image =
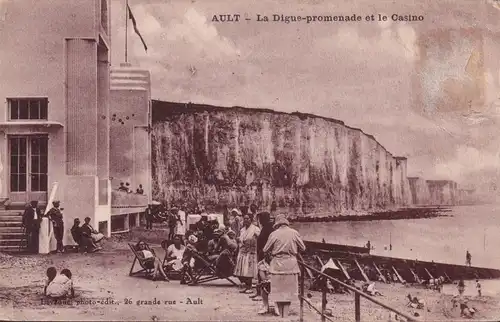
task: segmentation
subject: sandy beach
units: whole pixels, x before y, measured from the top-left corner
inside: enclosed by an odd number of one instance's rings
[[[178,281],[153,281],[138,277],[129,277],[128,274],[134,255],[128,250],[127,241],[136,241],[140,238],[149,241],[159,256],[165,255],[159,244],[165,231],[159,230],[148,232],[138,229],[133,232],[113,237],[105,241],[103,251],[92,254],[78,254],[74,253],[43,255],[0,255],[0,320],[106,320],[221,321],[282,321],[279,317],[257,315],[261,302],[251,301],[247,295],[238,293],[238,289],[225,281],[219,281],[197,286],[180,285]],[[460,320],[459,308],[452,308],[451,295],[397,284],[389,285],[377,283],[377,287],[383,295],[378,299],[408,314],[418,313],[422,321],[439,320],[445,321]],[[54,265],[59,271],[64,268],[69,268],[72,272],[77,295],[71,302],[54,305],[45,301],[42,295],[46,269]],[[330,294],[328,298],[328,308],[332,311],[332,320],[347,321],[354,320],[354,300],[353,295]],[[478,298],[471,294],[469,304],[479,310],[474,320],[494,320],[500,317],[500,298],[496,296],[485,296]],[[389,321],[389,312],[363,299],[361,300],[362,321]],[[406,306],[408,293],[425,300],[427,307],[423,310],[410,309]],[[321,317],[310,309],[305,309],[305,321],[319,321]],[[299,307],[297,302],[292,308],[291,316],[284,321],[299,321]],[[311,296],[310,300],[320,308],[321,295],[317,292],[307,291]]]

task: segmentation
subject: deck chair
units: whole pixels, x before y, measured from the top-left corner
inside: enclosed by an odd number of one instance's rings
[[[128,243],[128,245],[135,256],[131,267],[129,272],[129,276],[134,276],[151,277],[154,271],[154,263],[139,256],[139,251],[136,247],[136,245],[132,243]],[[136,263],[137,262],[138,262],[141,268],[140,270],[134,272],[134,267]],[[156,256],[155,252],[151,249],[149,245],[145,243],[146,250],[149,250],[155,256]]]
[[[196,262],[198,262],[198,266],[190,276],[190,281],[187,285],[198,285],[204,283],[221,279],[225,279],[235,286],[239,285],[231,279],[230,276],[218,276],[216,269],[216,260],[211,260],[203,254],[199,252],[192,252],[192,255]]]

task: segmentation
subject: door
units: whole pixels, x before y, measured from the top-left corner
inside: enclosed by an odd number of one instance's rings
[[[41,204],[46,204],[47,200],[48,181],[47,177],[48,171],[48,136],[9,136],[9,142],[10,164],[10,201],[16,204],[21,203],[26,203],[32,200],[37,200]]]

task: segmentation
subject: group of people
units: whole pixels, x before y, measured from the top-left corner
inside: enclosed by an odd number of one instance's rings
[[[63,300],[61,299],[71,298],[75,296],[72,279],[72,274],[69,269],[65,269],[61,270],[60,274],[57,274],[57,271],[55,267],[49,267],[46,272],[47,278],[44,288],[44,295],[50,299],[55,300]]]
[[[52,202],[52,206],[44,215],[38,207],[38,201],[31,201],[24,211],[22,221],[27,241],[28,250],[33,253],[38,253],[39,249],[39,236],[42,219],[47,216],[53,228],[53,235],[56,241],[56,252],[62,253],[66,250],[63,243],[65,230],[64,226],[63,211],[65,209],[60,207],[60,201],[56,200]],[[85,217],[83,226],[80,226],[80,219],[76,218],[71,229],[71,234],[74,240],[80,248],[86,252],[92,252],[102,249],[95,244],[104,239],[104,235],[95,230],[90,223],[92,219]]]
[[[90,223],[91,220],[89,216],[84,219],[84,224],[80,226],[80,218],[74,218],[74,223],[71,230],[72,237],[77,244],[80,250],[85,253],[89,253],[97,251],[103,249],[97,245],[100,242],[104,239],[104,235],[93,228],[93,227]]]
[[[62,215],[63,208],[60,208],[60,201],[57,200],[52,202],[52,208],[44,215],[38,207],[38,201],[30,201],[30,204],[26,207],[22,218],[22,222],[27,240],[27,246],[29,251],[33,253],[38,253],[39,249],[39,237],[40,227],[43,217],[47,217],[52,224],[53,229],[53,233],[57,243],[56,252],[64,252],[63,237],[64,239],[64,226],[63,213]]]
[[[132,193],[133,191],[131,187],[130,189],[130,183],[126,182],[128,183],[121,182],[120,185],[117,190],[129,193]],[[138,188],[136,190],[136,194],[144,195],[144,190],[142,184],[139,184]]]
[[[196,254],[202,254],[215,264],[216,272],[219,277],[226,277],[235,276],[240,280],[242,288],[239,293],[247,294],[255,301],[263,301],[263,308],[257,313],[262,314],[272,313],[283,317],[287,315],[291,303],[298,300],[298,278],[300,271],[297,258],[300,252],[305,250],[305,246],[298,232],[292,228],[284,215],[277,215],[273,223],[270,212],[263,212],[257,213],[257,206],[241,209],[235,208],[225,213],[224,218],[224,223],[220,224],[215,217],[211,217],[207,214],[202,214],[201,219],[185,233],[186,248],[181,248],[182,239],[178,234],[174,239],[174,244],[167,249],[167,261],[188,273],[183,275],[189,278],[190,274],[196,266]],[[276,303],[273,311],[270,310],[270,302]],[[255,292],[251,286],[256,279]]]

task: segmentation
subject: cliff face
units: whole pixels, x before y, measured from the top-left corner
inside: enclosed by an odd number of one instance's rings
[[[413,205],[430,205],[430,195],[429,188],[427,184],[426,180],[418,177],[408,177],[411,192],[412,202]]]
[[[406,177],[406,158],[395,158],[371,136],[359,130],[348,127],[339,121],[321,118],[312,115],[279,113],[267,110],[258,110],[239,108],[221,108],[201,105],[172,103],[153,101],[152,157],[153,163],[153,198],[169,202],[198,202],[208,205],[222,204],[237,205],[254,203],[266,208],[274,201],[281,207],[288,207],[297,212],[338,212],[348,210],[378,209],[408,205],[411,200],[409,183]]]
[[[458,190],[458,186],[456,182],[451,181],[447,180],[427,180],[428,187],[430,196],[430,205],[457,205],[459,200]]]

